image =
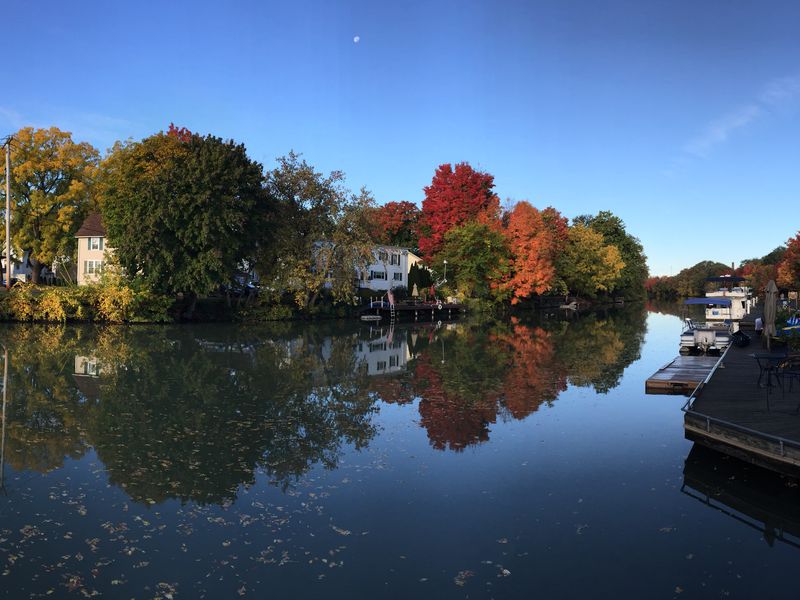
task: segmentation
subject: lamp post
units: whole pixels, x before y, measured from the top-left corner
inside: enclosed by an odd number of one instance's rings
[[[444,282],[448,281],[447,280],[446,276],[447,260],[445,260],[443,261],[444,265]]]

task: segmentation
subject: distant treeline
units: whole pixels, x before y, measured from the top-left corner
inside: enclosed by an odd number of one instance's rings
[[[728,275],[735,275],[747,278],[746,284],[757,291],[763,290],[770,279],[775,280],[778,285],[785,289],[798,289],[800,270],[800,262],[797,257],[800,252],[800,234],[783,245],[778,247],[763,257],[744,260],[738,268],[712,261],[702,261],[689,268],[684,269],[674,276],[656,276],[648,278],[645,285],[648,297],[659,299],[673,299],[704,295],[707,278]]]

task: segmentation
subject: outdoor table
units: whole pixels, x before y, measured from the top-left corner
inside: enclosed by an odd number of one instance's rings
[[[754,353],[750,355],[756,360],[759,370],[758,386],[760,387],[762,378],[765,372],[767,375],[767,385],[771,387],[771,378],[782,361],[786,359],[787,355],[784,353]],[[776,373],[776,379],[780,385],[780,380],[778,379]]]

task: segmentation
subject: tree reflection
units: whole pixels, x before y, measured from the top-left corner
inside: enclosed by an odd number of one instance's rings
[[[284,489],[315,467],[335,469],[346,447],[364,448],[376,435],[377,402],[415,403],[432,448],[456,451],[487,441],[497,420],[524,419],[544,405],[552,404],[569,385],[592,387],[603,394],[618,385],[625,367],[638,357],[645,326],[643,308],[591,315],[567,321],[513,319],[502,323],[468,323],[356,330],[354,325],[280,325],[280,329],[221,326],[116,328],[16,326],[2,328],[0,334],[10,353],[4,458],[13,468],[45,472],[62,466],[65,458],[80,458],[91,445],[105,465],[110,480],[139,502],[186,501],[217,503],[235,498],[241,487],[253,484],[260,475]]]
[[[111,482],[124,488],[134,501],[157,502],[170,498],[211,504],[234,498],[240,486],[253,484],[257,473],[263,472],[272,483],[285,487],[316,465],[334,468],[346,443],[361,449],[375,435],[372,413],[376,410],[363,382],[366,376],[357,368],[352,337],[321,337],[310,334],[289,340],[248,333],[245,340],[235,329],[219,337],[219,330],[196,328],[142,328],[74,329],[8,328],[4,340],[11,349],[6,459],[14,468],[44,471],[61,466],[65,457],[79,457],[90,444],[105,465]]]
[[[47,472],[62,466],[65,458],[77,458],[83,455],[87,447],[82,426],[86,410],[82,399],[71,379],[74,351],[79,339],[80,330],[67,330],[62,327],[21,326],[3,328],[3,341],[9,352],[8,376],[9,380],[6,414],[7,421],[4,458],[12,468]]]
[[[474,326],[459,325],[448,331],[436,332],[414,362],[412,379],[419,402],[421,421],[434,448],[457,450],[489,440],[490,425],[500,418],[524,419],[545,403],[551,404],[568,386],[591,387],[599,393],[606,393],[618,385],[625,368],[638,358],[645,330],[646,312],[641,305],[624,310],[588,315],[568,321],[526,323],[514,318],[509,323]]]

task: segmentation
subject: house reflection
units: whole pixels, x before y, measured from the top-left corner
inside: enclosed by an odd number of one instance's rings
[[[103,373],[103,369],[99,361],[95,356],[80,355],[75,355],[74,360],[74,365],[73,378],[80,393],[83,400],[94,403],[98,401],[100,397],[100,377]]]
[[[405,330],[398,331],[392,326],[387,327],[370,327],[366,337],[359,338],[355,351],[356,361],[361,368],[366,368],[366,373],[370,376],[400,373],[407,370],[408,362],[412,357],[407,340]]]
[[[762,533],[763,538],[769,546],[773,546],[776,540],[800,549],[800,489],[795,482],[783,476],[695,444],[685,462],[682,492],[713,509]]]

